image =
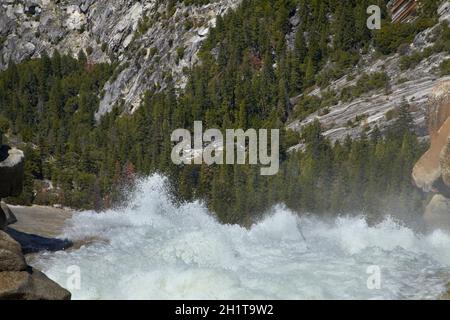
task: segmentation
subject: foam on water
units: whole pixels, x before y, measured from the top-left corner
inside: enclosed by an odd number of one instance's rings
[[[159,176],[153,176],[144,181],[128,209],[102,213],[86,212],[75,215],[63,236],[73,240],[100,239],[77,250],[41,254],[34,264],[62,286],[70,288],[75,299],[325,299],[418,299],[437,298],[443,293],[450,278],[450,236],[442,231],[436,231],[428,235],[420,235],[388,218],[378,225],[369,227],[363,217],[340,217],[329,223],[313,217],[301,218],[281,206],[274,209],[272,214],[249,230],[235,225],[220,225],[200,203],[190,203],[179,208],[172,205],[164,189],[165,179]],[[367,268],[375,264],[381,268],[381,290],[369,290]],[[70,266],[79,266],[81,273],[81,289],[71,288],[73,280]]]

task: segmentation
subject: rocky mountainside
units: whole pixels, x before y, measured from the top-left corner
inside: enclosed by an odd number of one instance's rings
[[[45,50],[49,55],[56,49],[62,53],[71,52],[75,57],[81,49],[87,54],[89,63],[115,62],[119,64],[115,76],[105,85],[103,98],[100,104],[97,117],[111,110],[116,103],[123,103],[128,111],[133,111],[140,103],[142,94],[153,85],[164,86],[166,77],[171,74],[177,87],[184,87],[186,78],[183,72],[197,61],[196,55],[211,26],[214,26],[216,17],[237,6],[241,0],[217,0],[205,5],[185,5],[179,1],[171,7],[167,1],[153,0],[134,1],[128,0],[112,0],[107,2],[92,0],[64,0],[60,1],[40,0],[2,0],[0,6],[0,69],[4,69],[9,61],[20,62],[27,58],[39,57]]]
[[[394,55],[387,57],[378,57],[370,53],[366,54],[354,70],[324,88],[311,91],[308,95],[321,97],[330,91],[339,95],[344,90],[356,85],[363,76],[378,73],[386,74],[388,79],[386,85],[379,89],[368,92],[355,99],[348,101],[339,101],[324,108],[300,120],[295,119],[287,126],[293,130],[298,131],[318,118],[325,131],[324,135],[328,137],[333,141],[342,140],[348,135],[356,139],[364,132],[369,133],[376,125],[381,129],[389,126],[392,122],[390,117],[401,104],[406,102],[410,104],[412,113],[416,124],[417,132],[420,136],[427,136],[427,127],[426,116],[427,112],[426,103],[434,87],[441,83],[450,80],[450,76],[444,76],[440,74],[439,65],[444,61],[450,58],[449,54],[444,52],[431,54],[420,61],[414,63],[406,69],[401,67],[403,57],[423,54],[437,40],[436,31],[439,25],[425,30],[417,35],[411,44],[402,48]],[[439,9],[439,23],[445,23],[450,24],[450,2],[445,2]],[[291,99],[291,103],[295,105],[302,96]],[[293,148],[301,148],[302,144]]]
[[[185,71],[197,61],[197,53],[210,28],[215,25],[216,17],[239,5],[242,0],[217,0],[205,5],[186,5],[176,2],[172,8],[165,1],[153,0],[138,1],[122,0],[108,1],[108,5],[96,0],[65,0],[56,2],[45,0],[4,0],[0,6],[0,69],[5,69],[9,61],[19,62],[30,57],[39,57],[44,51],[50,54],[56,49],[63,53],[71,52],[75,57],[81,49],[88,55],[89,63],[118,62],[116,74],[105,85],[96,118],[111,110],[114,105],[122,103],[127,111],[132,112],[139,106],[144,92],[152,86],[163,87],[168,76],[172,76],[177,87],[183,89],[187,79]],[[425,112],[423,106],[431,90],[439,81],[449,79],[440,77],[437,67],[450,56],[443,53],[431,55],[419,64],[407,70],[400,70],[399,65],[402,54],[379,58],[373,57],[369,52],[353,72],[323,88],[312,91],[308,95],[321,97],[323,93],[331,90],[338,93],[349,86],[355,85],[362,75],[377,72],[385,72],[389,77],[388,88],[367,94],[348,102],[339,102],[300,120],[293,120],[288,127],[297,131],[318,118],[326,130],[325,135],[334,140],[341,140],[349,134],[354,138],[377,125],[382,128],[390,124],[386,114],[396,109],[402,102],[407,101],[412,104],[419,134],[426,135]],[[404,48],[409,55],[429,47],[436,26],[419,34],[409,48]],[[449,6],[448,1],[439,8],[440,22],[450,21]],[[294,106],[298,97],[291,100]]]

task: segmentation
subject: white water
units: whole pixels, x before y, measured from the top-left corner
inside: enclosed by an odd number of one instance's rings
[[[340,217],[329,223],[313,218],[300,218],[282,207],[275,208],[272,215],[249,230],[237,226],[223,225],[216,222],[201,204],[194,203],[178,208],[171,205],[164,190],[164,179],[154,175],[143,183],[131,208],[120,212],[112,211],[101,214],[86,212],[75,215],[63,236],[73,240],[95,237],[100,240],[76,250],[40,254],[35,265],[64,287],[69,287],[75,299],[353,299],[423,299],[438,298],[445,290],[445,286],[450,280],[450,236],[441,231],[422,236],[388,218],[377,226],[369,227],[363,218]],[[377,264],[381,269],[381,290],[369,290],[367,286],[367,267]],[[70,287],[75,283],[72,274],[74,265],[79,267],[81,272],[81,285],[79,290]],[[299,224],[306,239],[306,244],[297,226]]]

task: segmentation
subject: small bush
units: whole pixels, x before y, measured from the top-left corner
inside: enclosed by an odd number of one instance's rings
[[[194,25],[194,23],[189,19],[185,21],[184,26],[185,30],[188,31],[192,29]]]
[[[389,83],[389,79],[388,75],[384,72],[376,72],[378,73],[373,73],[369,75],[365,74],[358,80],[356,85],[344,88],[341,93],[341,100],[345,102],[351,101],[352,99],[357,98],[364,94],[374,90],[381,89],[387,87]]]
[[[185,47],[183,46],[179,47],[177,49],[177,59],[178,61],[182,59],[184,57],[185,53]]]
[[[86,52],[89,57],[93,52],[93,48],[90,46],[86,48]]]
[[[450,75],[450,59],[443,61],[440,66],[440,72],[441,76],[443,76]]]

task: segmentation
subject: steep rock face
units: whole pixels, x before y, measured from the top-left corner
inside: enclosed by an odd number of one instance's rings
[[[443,176],[443,168],[447,168],[447,146],[450,136],[450,81],[437,85],[433,90],[428,103],[428,123],[431,145],[429,149],[419,160],[414,167],[412,176],[417,186],[427,192],[432,191],[436,183]]]
[[[0,5],[0,69],[4,69],[10,60],[18,62],[30,57],[39,57],[45,50],[49,55],[56,49],[63,53],[71,53],[75,55],[82,49],[88,53],[88,60],[93,63],[106,62],[116,62],[120,64],[117,75],[105,86],[97,117],[111,110],[116,103],[124,103],[126,110],[132,112],[140,103],[142,94],[151,86],[156,85],[164,87],[167,75],[171,74],[177,87],[183,87],[187,79],[183,72],[184,68],[192,66],[197,60],[197,53],[211,26],[214,26],[216,17],[237,6],[242,0],[214,0],[206,5],[198,6],[178,4],[173,8],[168,8],[167,2],[156,0],[133,1],[129,0],[111,0],[106,2],[95,0],[63,0],[59,1],[41,0],[4,0]]]
[[[5,217],[5,219],[6,225],[10,225],[16,223],[17,221],[17,219],[13,213],[7,205],[7,204],[2,201],[0,203],[0,213],[2,210]]]
[[[303,119],[294,119],[288,124],[288,128],[298,132],[317,119],[324,129],[324,135],[333,141],[343,141],[347,135],[353,138],[358,138],[363,132],[370,133],[376,125],[383,130],[391,125],[393,120],[389,116],[389,112],[394,112],[405,102],[409,102],[418,136],[426,137],[428,133],[428,125],[426,119],[427,111],[426,104],[435,86],[450,80],[450,76],[440,76],[439,67],[442,62],[450,58],[450,54],[442,52],[430,56],[412,68],[405,70],[401,70],[400,65],[402,55],[398,53],[388,57],[375,58],[371,53],[365,55],[351,73],[333,82],[324,89],[315,89],[307,95],[320,97],[328,91],[339,93],[345,88],[356,85],[363,74],[371,74],[377,72],[384,72],[389,78],[389,82],[385,88],[369,92],[349,102],[340,101],[336,104],[327,107],[312,114]],[[406,50],[410,53],[421,52],[426,48],[431,46],[435,40],[435,34],[440,25],[436,25],[418,34]],[[450,16],[443,5],[439,12],[441,22],[450,24]],[[302,96],[291,98],[291,104],[295,105]],[[301,144],[292,148],[294,149],[302,148]]]
[[[23,254],[21,245],[7,234],[1,230],[5,230],[7,226],[17,221],[14,215],[4,203],[0,202],[0,300],[11,299],[38,300],[68,300],[71,296],[70,292],[62,288],[39,271],[33,269],[27,265]],[[24,170],[24,156],[23,152],[14,148],[12,149],[1,144],[2,141],[0,133],[0,197],[19,196],[22,190]]]
[[[24,163],[24,156],[23,152],[17,149],[13,148],[11,149],[5,146],[0,146],[0,198],[12,196],[17,196],[21,194],[23,181]]]
[[[430,148],[421,158],[414,167],[412,176],[417,186],[428,192],[432,192],[436,193],[427,207],[425,212],[424,219],[427,225],[431,228],[443,228],[450,229],[450,189],[450,81],[437,86],[433,90],[428,103],[428,122],[431,144]]]
[[[8,235],[4,232],[0,232],[0,271],[22,271],[26,270],[27,266],[21,250],[21,246]]]
[[[396,55],[387,59],[378,60],[373,64],[363,65],[358,73],[386,72],[390,78],[389,85],[389,91],[381,90],[366,94],[361,97],[349,102],[341,102],[328,108],[328,113],[324,114],[320,111],[313,113],[301,121],[296,120],[287,125],[291,130],[300,131],[307,125],[318,119],[325,130],[324,135],[334,141],[343,141],[348,134],[353,138],[358,138],[362,132],[369,131],[377,126],[382,130],[390,125],[391,121],[388,117],[389,111],[393,111],[407,101],[410,105],[419,136],[426,136],[427,132],[426,113],[427,115],[426,102],[434,87],[441,82],[450,81],[450,76],[440,77],[435,70],[444,60],[450,58],[450,55],[441,53],[432,56],[422,62],[413,69],[402,72],[398,68],[400,56]],[[355,85],[358,78],[348,82],[346,77],[338,80],[325,90],[340,90],[345,87]],[[353,121],[358,117],[364,119],[355,126],[348,126],[349,121]],[[320,91],[316,90],[309,94],[320,96]],[[406,82],[400,83],[399,78]],[[295,99],[291,102],[295,104]]]

